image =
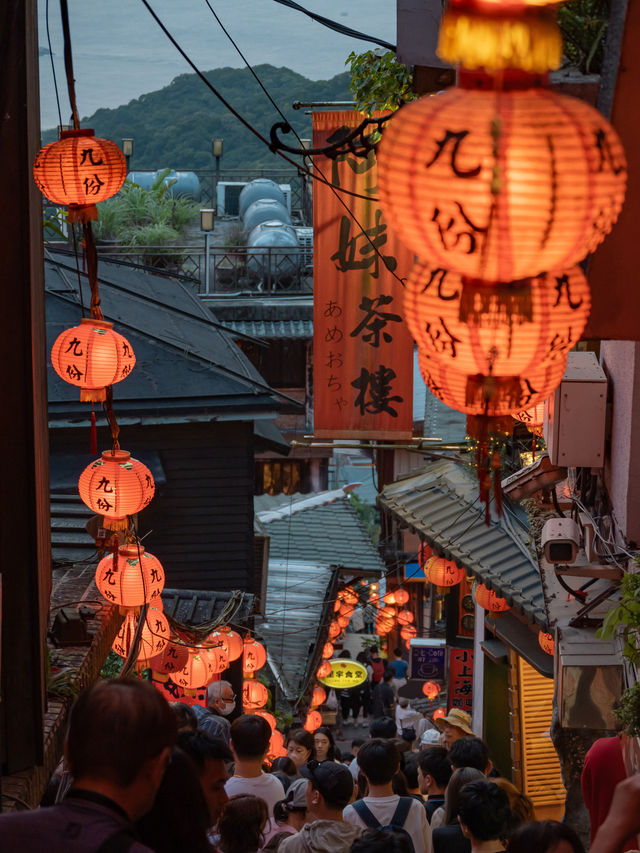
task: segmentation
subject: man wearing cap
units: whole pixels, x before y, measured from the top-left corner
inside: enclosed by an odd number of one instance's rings
[[[444,734],[444,745],[448,750],[456,740],[469,735],[474,736],[474,733],[471,727],[471,716],[466,712],[457,708],[452,708],[445,717],[439,718],[435,721]]]
[[[362,832],[362,828],[343,821],[342,812],[352,797],[354,786],[349,768],[344,765],[331,761],[318,762],[314,760],[301,767],[300,772],[308,781],[306,791],[307,823],[300,832],[282,841],[278,849],[280,853],[342,853],[348,853],[352,843]]]

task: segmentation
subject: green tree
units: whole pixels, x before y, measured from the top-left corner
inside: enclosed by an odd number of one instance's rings
[[[353,52],[348,56],[346,63],[349,67],[351,75],[349,87],[354,99],[356,107],[361,113],[370,115],[376,111],[397,110],[403,103],[413,100],[417,97],[412,91],[412,75],[407,66],[399,62],[395,53],[391,51],[370,50],[360,54]]]

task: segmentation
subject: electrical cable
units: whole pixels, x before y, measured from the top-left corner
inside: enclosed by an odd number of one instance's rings
[[[300,12],[326,27],[334,31],[352,38],[377,44],[393,52],[397,50],[396,46],[384,40],[370,36],[339,23],[309,10],[292,0],[275,0],[275,2]]]
[[[49,0],[46,0],[45,13],[46,30],[48,46],[51,64],[54,86],[59,122],[60,127],[63,123],[62,120],[61,111],[55,66],[52,49],[49,22]]]

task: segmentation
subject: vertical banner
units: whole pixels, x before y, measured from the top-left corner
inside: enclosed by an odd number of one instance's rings
[[[314,434],[318,437],[333,438],[406,439],[412,436],[413,340],[402,317],[403,280],[413,266],[413,254],[390,234],[377,201],[377,171],[374,151],[365,160],[348,153],[332,159],[314,156],[314,162],[334,187],[360,194],[362,198],[335,191],[320,181],[314,181]],[[313,148],[324,147],[338,140],[361,122],[364,117],[352,110],[313,113]]]
[[[449,708],[459,708],[471,714],[472,710],[473,680],[473,649],[450,648],[449,673]]]

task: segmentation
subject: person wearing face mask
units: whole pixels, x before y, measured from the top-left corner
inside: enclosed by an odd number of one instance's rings
[[[314,749],[315,745],[313,735],[302,728],[299,728],[289,732],[286,746],[288,756],[294,763],[298,777],[300,776],[300,768],[310,760],[316,757]]]
[[[228,681],[221,680],[210,683],[207,693],[207,708],[196,705],[192,707],[198,718],[198,730],[206,732],[210,736],[222,739],[228,747],[230,740],[230,723],[227,718],[236,708],[236,698],[232,686]]]

